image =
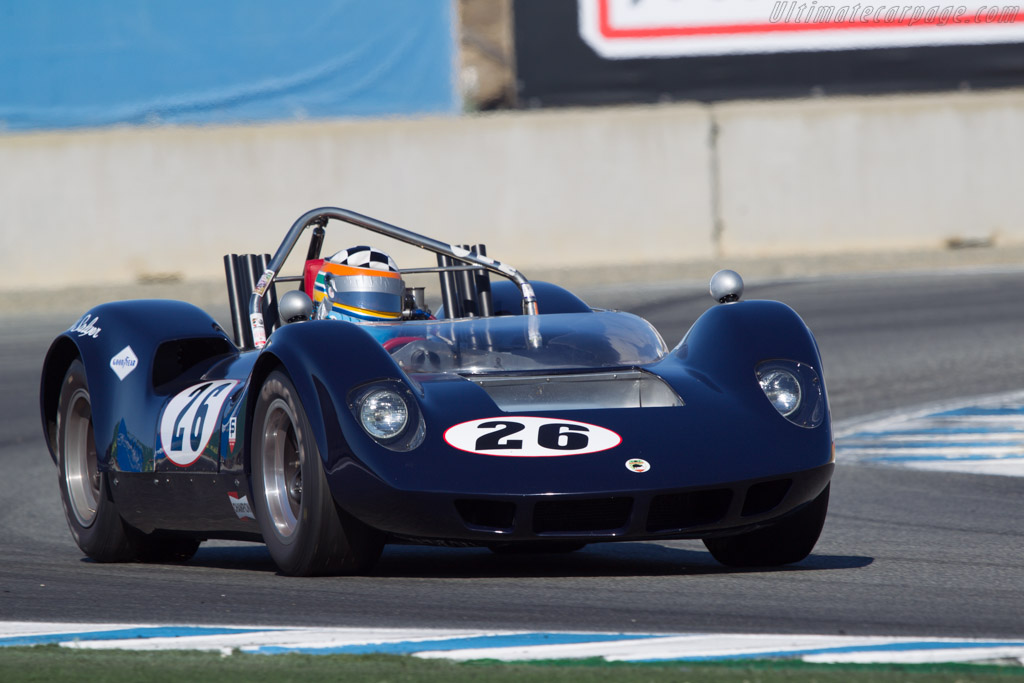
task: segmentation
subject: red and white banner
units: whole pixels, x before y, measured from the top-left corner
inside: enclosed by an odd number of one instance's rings
[[[972,1],[959,4],[930,4],[935,0],[905,0],[845,3],[828,0],[578,0],[579,29],[582,39],[601,56],[608,59],[659,58],[712,55],[860,49],[938,45],[1011,43],[1024,42],[1024,13],[1021,6]]]

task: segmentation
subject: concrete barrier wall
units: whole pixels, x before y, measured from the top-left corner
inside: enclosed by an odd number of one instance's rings
[[[942,248],[949,239],[992,239],[996,245],[1024,242],[1024,203],[1018,199],[1024,178],[1024,91],[724,104],[713,108],[721,132],[718,141],[721,175],[722,254],[753,256],[807,252],[874,251]]]
[[[451,242],[486,242],[492,254],[524,269],[572,264],[637,266],[723,257],[941,248],[947,238],[993,237],[1000,243],[1024,243],[1024,209],[1015,194],[1024,170],[1024,91],[936,95],[520,112],[458,118],[340,122],[234,127],[128,129],[0,136],[0,289],[64,286],[78,282],[115,283],[164,276],[204,279],[222,277],[221,255],[228,252],[273,252],[293,220],[313,206],[337,204]],[[375,240],[367,233],[349,233],[327,243],[335,248]],[[424,264],[424,254],[394,248],[400,265]]]
[[[443,240],[489,244],[489,253],[520,267],[617,262],[632,265],[653,261],[706,257],[710,252],[708,113],[695,106],[648,110],[632,108],[407,121],[371,121],[229,128],[164,128],[0,137],[0,224],[4,233],[0,258],[0,287],[63,285],[77,281],[116,282],[177,273],[188,278],[222,278],[222,254],[274,251],[293,221],[308,209],[325,205],[342,206]],[[337,248],[374,240],[371,234],[359,230],[327,243]],[[392,249],[399,263],[425,265],[423,251]],[[59,253],[59,267],[48,266]]]

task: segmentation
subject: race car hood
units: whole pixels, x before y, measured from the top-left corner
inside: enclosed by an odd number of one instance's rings
[[[286,352],[295,346],[282,337],[272,344],[298,380],[306,406],[320,406],[311,418],[323,428],[319,439],[329,481],[339,499],[374,490],[373,481],[404,491],[515,495],[678,488],[799,471],[826,465],[832,458],[831,426],[828,417],[815,428],[800,427],[779,414],[760,387],[754,370],[766,359],[790,359],[821,370],[816,344],[797,315],[788,307],[770,302],[750,302],[710,308],[677,348],[669,352],[652,326],[626,313],[603,312],[428,322],[391,325],[382,339],[381,332],[334,321],[288,326],[274,335],[302,334],[307,348],[343,344],[356,364],[319,363],[305,387],[297,364],[318,358]],[[378,385],[404,391],[423,428],[422,440],[406,450],[390,449],[370,436],[360,425],[359,398]]]

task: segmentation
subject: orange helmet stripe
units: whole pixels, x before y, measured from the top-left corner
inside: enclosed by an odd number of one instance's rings
[[[339,264],[324,262],[320,271],[325,271],[333,275],[346,276],[351,276],[355,275],[360,276],[371,276],[401,279],[401,275],[397,272],[382,270],[371,268],[356,267]]]

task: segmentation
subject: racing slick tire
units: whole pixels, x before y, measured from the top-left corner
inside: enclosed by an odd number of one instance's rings
[[[123,521],[116,508],[111,495],[108,472],[99,471],[89,391],[83,363],[77,359],[71,363],[63,381],[58,401],[57,422],[57,440],[59,483],[63,509],[71,532],[79,548],[89,557],[98,562],[126,562],[136,559],[136,550],[129,537],[130,529]]]
[[[801,509],[770,526],[747,533],[724,537],[703,539],[704,544],[718,562],[730,567],[760,567],[779,566],[800,561],[808,556],[817,542],[826,517],[830,491],[830,483],[816,498]]]
[[[284,575],[303,576],[360,573],[370,568],[379,557],[383,547],[382,536],[336,506],[326,480],[321,459],[313,433],[293,383],[284,371],[275,370],[270,373],[260,389],[254,409],[251,440],[251,461],[254,510],[260,530],[272,558]]]

